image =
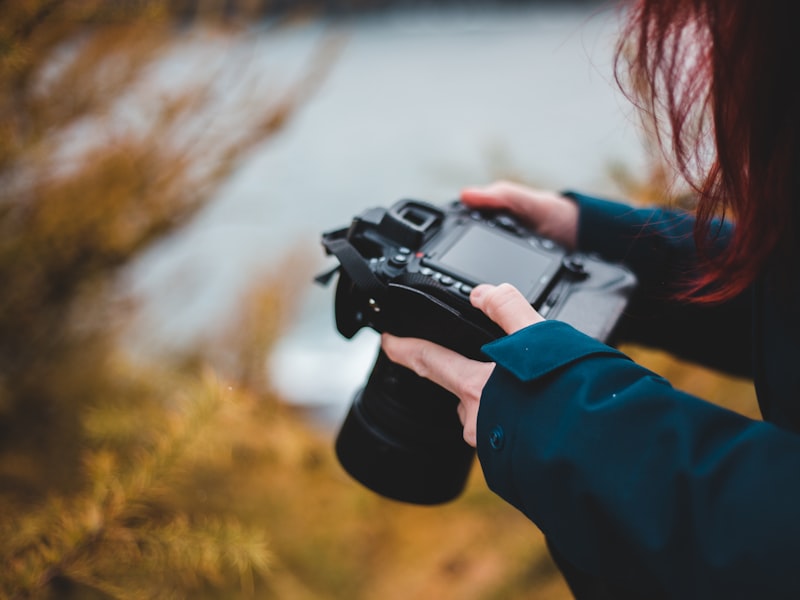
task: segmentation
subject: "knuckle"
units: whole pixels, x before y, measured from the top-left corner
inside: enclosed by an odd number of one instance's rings
[[[459,379],[456,384],[455,395],[460,399],[462,404],[466,406],[468,404],[473,401],[475,395],[471,384],[472,383],[464,379]]]
[[[494,193],[500,196],[506,196],[513,193],[515,188],[514,184],[507,180],[502,179],[493,183],[491,187]]]
[[[497,295],[502,299],[507,299],[510,295],[514,295],[516,292],[516,288],[509,283],[501,283],[496,289]]]
[[[463,438],[466,443],[474,447],[476,445],[477,433],[476,429],[473,427],[464,427],[463,432]]]
[[[465,408],[475,405],[479,403],[482,392],[484,381],[481,373],[473,370],[466,376],[459,379],[457,386],[457,395],[461,401]]]
[[[472,443],[472,433],[470,429],[464,428],[463,431],[463,439],[466,443],[471,445]]]
[[[510,283],[502,283],[493,289],[486,300],[486,308],[490,315],[493,316],[503,309],[503,307],[513,300],[517,292],[515,288]]]
[[[414,356],[411,362],[412,370],[420,376],[426,378],[429,376],[431,368],[431,349],[427,345],[423,345]]]

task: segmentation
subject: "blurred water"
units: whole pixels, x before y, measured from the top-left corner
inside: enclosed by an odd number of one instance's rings
[[[135,289],[150,300],[149,312],[163,342],[188,343],[221,325],[243,288],[275,264],[287,248],[305,247],[322,270],[331,263],[323,257],[318,241],[320,231],[344,225],[365,207],[389,204],[403,196],[442,202],[455,197],[463,185],[488,182],[500,174],[513,174],[544,186],[580,188],[614,196],[618,191],[607,175],[610,163],[623,163],[635,172],[645,161],[636,122],[612,80],[612,49],[617,30],[616,13],[588,4],[531,7],[402,11],[338,22],[333,29],[347,41],[324,85],[293,120],[289,128],[254,154],[195,223],[156,251],[137,268]],[[327,408],[335,418],[346,407],[355,388],[365,379],[376,350],[376,335],[363,331],[350,343],[336,335],[332,318],[332,290],[309,284],[297,324],[281,342],[268,365],[275,387],[293,402]],[[267,81],[278,81],[298,71],[331,25],[308,23],[246,39],[227,59],[251,61]]]

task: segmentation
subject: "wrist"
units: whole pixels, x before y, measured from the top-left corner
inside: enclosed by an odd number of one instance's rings
[[[542,223],[539,231],[541,235],[557,242],[573,252],[577,247],[577,238],[579,211],[578,204],[568,197],[554,192],[550,202],[550,207],[547,217]]]

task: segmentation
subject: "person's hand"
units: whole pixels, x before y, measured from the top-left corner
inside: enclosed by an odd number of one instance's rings
[[[417,374],[430,380],[456,395],[460,401],[457,411],[464,428],[464,440],[472,446],[476,447],[477,417],[482,391],[494,368],[494,363],[481,362],[469,359],[453,351],[428,341],[414,338],[401,338],[383,333],[381,340],[382,347],[389,359],[410,369]],[[470,297],[471,303],[483,312],[509,334],[544,320],[517,289],[509,284],[495,286],[484,284],[475,287]]]
[[[578,208],[574,202],[556,192],[535,189],[518,184],[505,181],[498,181],[486,186],[465,188],[461,192],[461,201],[469,207],[479,209],[498,209],[507,210],[522,220],[537,233],[558,243],[570,250],[575,250],[577,242]]]

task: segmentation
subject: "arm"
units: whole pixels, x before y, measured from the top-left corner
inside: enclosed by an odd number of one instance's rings
[[[584,571],[633,589],[654,589],[679,598],[766,597],[799,597],[800,577],[793,562],[800,551],[800,483],[796,476],[800,437],[763,422],[755,422],[673,389],[667,382],[617,352],[560,322],[538,323],[486,346],[484,351],[498,364],[483,391],[477,422],[477,449],[488,486],[534,521],[568,560]]]
[[[751,376],[752,319],[752,299],[749,291],[725,304],[710,306],[678,302],[674,297],[678,284],[697,268],[693,235],[694,220],[688,213],[655,208],[638,208],[573,192],[562,194],[501,181],[483,187],[462,190],[461,200],[471,207],[507,210],[521,218],[539,234],[554,240],[569,249],[597,253],[609,260],[625,262],[636,274],[641,284],[618,331],[618,341],[630,341],[661,348],[687,359],[741,376]],[[731,342],[730,329],[735,323],[738,336]],[[719,247],[725,244],[727,227],[723,227]]]
[[[694,218],[685,212],[656,208],[639,208],[575,193],[566,193],[579,207],[577,245],[582,251],[595,252],[609,260],[624,262],[636,273],[640,285],[620,327],[619,341],[630,341],[661,348],[689,360],[742,376],[752,377],[752,294],[749,290],[729,302],[712,306],[678,301],[674,297],[680,283],[697,268],[696,249],[693,236]],[[721,250],[727,242],[732,228],[726,223],[721,228],[717,247]],[[729,334],[735,326],[736,336]]]
[[[800,549],[800,481],[796,478],[800,436],[764,422],[751,420],[673,389],[666,381],[631,361],[623,354],[558,321],[544,321],[512,286],[477,286],[471,300],[509,334],[483,348],[496,364],[473,361],[427,341],[383,335],[383,347],[390,358],[451,391],[461,400],[457,411],[464,425],[464,438],[476,447],[488,486],[537,524],[565,560],[585,572],[619,587],[646,592],[652,597],[701,598],[755,597],[800,598],[800,575],[794,566]]]

